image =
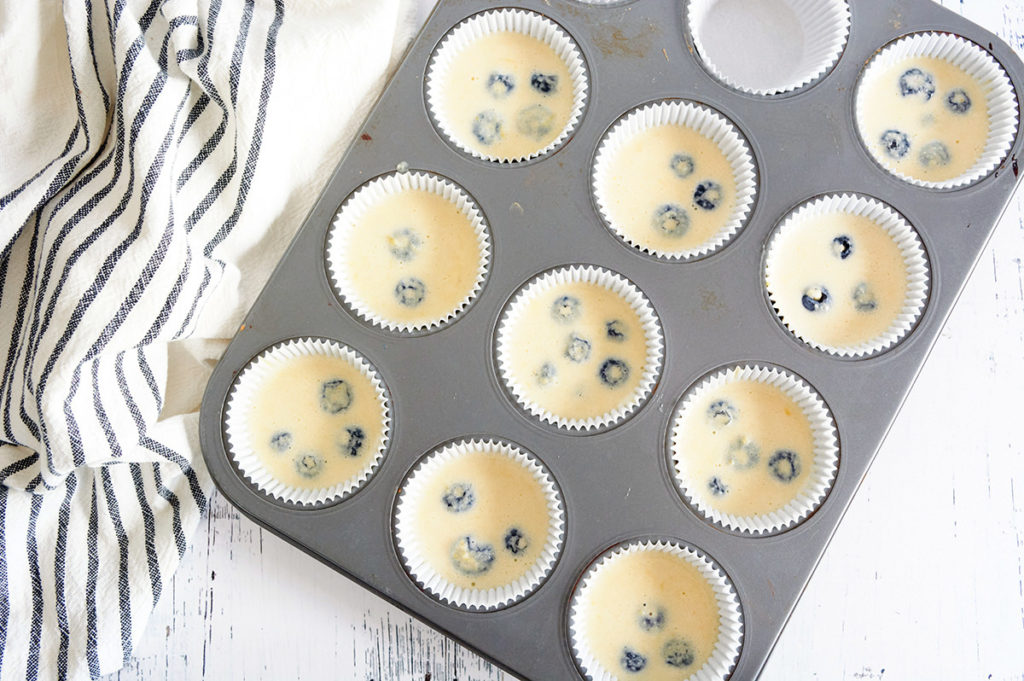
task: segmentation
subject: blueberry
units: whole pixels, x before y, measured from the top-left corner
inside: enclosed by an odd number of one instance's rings
[[[489,94],[497,99],[503,99],[507,97],[515,87],[515,81],[513,75],[496,72],[492,72],[488,78],[486,87]]]
[[[915,67],[908,70],[901,75],[899,79],[899,86],[901,95],[905,97],[915,95],[921,95],[925,101],[929,100],[935,92],[935,86],[934,77],[929,73]]]
[[[546,362],[534,373],[538,384],[542,386],[549,385],[555,378],[557,374],[556,368],[551,362]]]
[[[707,413],[710,420],[720,426],[728,426],[737,416],[737,409],[733,404],[723,399],[719,399],[710,404]]]
[[[349,408],[353,401],[353,395],[349,385],[345,380],[338,378],[325,381],[321,384],[319,404],[321,409],[330,414],[337,414]]]
[[[620,659],[620,663],[624,669],[628,672],[634,673],[642,671],[646,667],[647,659],[643,655],[627,647],[623,649],[623,653]]]
[[[638,624],[641,629],[647,632],[657,631],[663,629],[665,622],[665,611],[659,607],[646,607],[645,603],[638,617]]]
[[[469,535],[458,538],[453,544],[450,550],[450,558],[455,568],[466,575],[477,575],[485,573],[491,568],[495,558],[495,552],[493,546],[477,541]]]
[[[652,227],[658,232],[670,238],[679,238],[686,234],[690,226],[690,219],[686,210],[677,204],[665,204],[655,209],[652,218]]]
[[[861,283],[854,289],[853,298],[857,310],[863,312],[868,312],[876,310],[878,306],[877,299],[869,286],[865,283]]]
[[[755,443],[750,441],[744,436],[740,436],[730,443],[726,459],[728,464],[734,468],[740,470],[744,470],[752,468],[757,464],[760,458],[760,447]]]
[[[502,133],[503,121],[500,115],[493,110],[486,110],[477,114],[473,120],[472,127],[472,131],[477,140],[484,145],[491,145],[498,141],[502,138]]]
[[[964,114],[972,107],[972,102],[966,91],[962,89],[955,89],[948,94],[946,100],[947,107],[956,114]]]
[[[905,157],[909,151],[911,146],[910,140],[906,134],[896,130],[886,130],[881,137],[880,140],[886,153],[891,157],[895,159],[901,159]]]
[[[271,449],[278,453],[282,453],[288,450],[291,446],[293,442],[293,437],[291,433],[286,431],[278,431],[273,434],[270,439],[270,445]]]
[[[727,494],[729,490],[728,486],[717,476],[712,476],[708,482],[708,488],[713,496],[723,496]]]
[[[675,638],[666,642],[662,649],[662,657],[667,665],[678,668],[687,667],[694,663],[696,656],[691,644],[683,639]]]
[[[455,483],[448,486],[442,496],[442,501],[447,510],[454,513],[461,513],[467,511],[473,507],[475,503],[475,493],[471,485],[467,483]]]
[[[629,367],[624,361],[613,358],[609,358],[604,361],[599,370],[599,379],[606,385],[610,387],[617,387],[626,381],[629,377],[630,372]]]
[[[801,301],[804,308],[811,312],[822,311],[827,311],[831,304],[830,295],[827,289],[822,286],[812,286],[805,289]]]
[[[769,469],[776,479],[782,482],[790,482],[800,475],[801,468],[798,455],[794,452],[789,450],[777,450],[768,461]]]
[[[424,300],[426,293],[426,286],[423,281],[415,277],[407,277],[400,280],[396,285],[394,290],[394,294],[398,302],[402,305],[408,307],[416,307]]]
[[[313,452],[307,452],[295,456],[294,461],[295,470],[302,477],[312,479],[321,473],[325,463],[324,458]]]
[[[951,159],[951,155],[946,145],[938,141],[933,141],[923,146],[919,153],[918,159],[922,166],[927,167],[935,167],[948,165]]]
[[[512,527],[506,533],[504,537],[504,542],[505,548],[513,554],[517,555],[527,550],[529,546],[528,540],[523,532],[516,527]]]
[[[842,235],[835,237],[832,241],[831,246],[833,254],[840,259],[844,260],[851,256],[854,249],[852,239],[847,235]]]
[[[336,444],[338,452],[345,456],[352,457],[357,457],[365,441],[365,432],[360,426],[348,426],[343,431]]]
[[[589,358],[591,351],[591,343],[585,339],[573,334],[569,339],[565,349],[564,354],[570,361],[577,363],[581,363],[585,361]]]
[[[625,323],[620,320],[614,320],[606,322],[606,331],[608,339],[615,342],[623,342],[627,337],[627,329]]]
[[[710,211],[717,209],[723,200],[723,188],[716,182],[709,180],[705,180],[697,185],[693,195],[693,201],[696,206],[704,210]]]
[[[388,249],[392,256],[402,262],[407,262],[413,259],[422,244],[422,240],[418,234],[413,230],[409,228],[402,228],[391,233],[387,238]]]
[[[516,118],[517,129],[522,134],[540,141],[551,133],[555,124],[555,116],[551,110],[540,104],[535,104],[524,108],[519,111]]]
[[[545,95],[549,95],[557,89],[558,76],[554,74],[543,74],[535,71],[531,76],[530,84],[533,89]]]
[[[579,318],[581,311],[581,303],[579,299],[573,296],[564,295],[555,299],[552,305],[551,312],[552,317],[557,321],[562,322],[569,322]]]
[[[695,162],[691,155],[680,153],[676,153],[672,158],[670,162],[670,166],[674,174],[679,178],[684,179],[692,175],[695,170]]]

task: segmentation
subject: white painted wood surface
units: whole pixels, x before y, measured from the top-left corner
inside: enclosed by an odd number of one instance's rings
[[[826,680],[1024,680],[1024,401],[1024,193],[1020,193],[1005,216],[871,470],[761,677],[763,681]],[[166,589],[132,660],[116,679],[286,679],[487,681],[510,678],[437,633],[246,520],[217,494],[171,586]],[[944,0],[943,4],[994,31],[1024,53],[1024,0]]]

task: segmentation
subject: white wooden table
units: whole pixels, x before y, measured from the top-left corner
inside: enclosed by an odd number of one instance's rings
[[[872,468],[761,677],[763,681],[826,680],[1024,680],[1024,224],[1024,193],[1020,193],[1004,218]],[[171,587],[166,589],[129,666],[115,676],[119,679],[288,679],[483,681],[510,677],[244,518],[216,494]],[[943,4],[998,33],[1019,51],[1024,53],[1024,0],[944,0]]]

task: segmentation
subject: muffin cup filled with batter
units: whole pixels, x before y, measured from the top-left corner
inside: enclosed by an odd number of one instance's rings
[[[887,350],[907,335],[919,318],[926,304],[929,286],[929,269],[926,255],[917,232],[893,208],[875,199],[851,194],[821,196],[798,207],[783,220],[768,241],[765,259],[764,280],[769,299],[780,320],[795,337],[811,346],[840,357],[865,357]]]
[[[440,44],[430,62],[426,76],[426,97],[430,113],[441,134],[462,151],[484,160],[504,163],[524,161],[547,154],[563,144],[579,122],[586,102],[589,84],[585,63],[577,45],[561,27],[540,14],[516,9],[501,9],[474,15],[456,26]]]
[[[494,610],[517,603],[535,591],[549,575],[561,551],[565,532],[565,506],[552,475],[536,457],[510,442],[491,439],[465,439],[438,448],[422,458],[403,482],[396,500],[394,524],[396,546],[408,575],[428,594],[447,604],[467,610]]]
[[[389,443],[391,426],[390,400],[377,370],[355,350],[328,339],[295,339],[275,345],[254,358],[240,373],[228,398],[225,410],[226,451],[243,476],[261,491],[281,501],[301,505],[317,505],[345,499],[366,484],[381,463]]]
[[[755,95],[777,95],[797,90],[818,80],[831,70],[839,60],[849,37],[851,18],[846,0],[687,0],[688,25],[697,52],[710,73],[730,87]]]
[[[387,331],[413,333],[430,331],[454,321],[474,300],[486,279],[491,257],[491,243],[487,225],[477,206],[463,189],[443,177],[423,172],[404,172],[379,177],[360,188],[342,205],[329,230],[326,251],[327,270],[335,292],[356,315]]]
[[[741,607],[734,587],[723,571],[702,552],[671,539],[642,539],[618,545],[602,554],[591,564],[577,585],[569,603],[568,624],[570,643],[575,661],[584,677],[590,681],[618,681],[632,678],[647,681],[725,680],[732,671],[742,648],[743,630]]]
[[[676,100],[647,104],[627,114],[604,137],[595,156],[593,172],[593,190],[596,204],[605,223],[619,238],[640,251],[668,259],[688,259],[702,256],[720,249],[747,223],[757,191],[756,167],[749,145],[736,127],[719,113],[700,104]]]
[[[690,506],[709,520],[731,530],[755,534],[772,533],[789,529],[808,517],[823,501],[835,478],[838,464],[838,446],[834,422],[828,409],[816,392],[799,377],[779,368],[748,365],[719,369],[686,391],[674,414],[669,435],[670,464],[679,489]]]
[[[592,431],[620,423],[634,413],[650,395],[662,369],[663,339],[660,323],[651,304],[635,285],[617,273],[593,266],[571,266],[551,270],[530,280],[509,302],[499,321],[495,343],[498,376],[521,408],[542,421],[570,431]]]
[[[915,185],[935,189],[950,189],[965,186],[984,178],[1002,163],[1014,141],[1018,127],[1019,107],[1014,87],[1000,64],[981,47],[959,36],[943,33],[918,33],[899,39],[877,54],[863,71],[856,91],[855,116],[857,130],[870,155],[884,168],[897,177]]]

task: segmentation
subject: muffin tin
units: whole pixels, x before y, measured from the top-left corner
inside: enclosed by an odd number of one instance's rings
[[[593,561],[621,542],[660,537],[705,553],[730,579],[740,600],[742,640],[730,679],[756,679],[1019,181],[1020,126],[1005,159],[989,175],[961,189],[937,190],[902,181],[875,163],[856,132],[853,101],[861,72],[874,54],[901,36],[923,31],[954,32],[988,51],[1004,68],[1018,94],[1024,84],[1024,64],[997,37],[927,0],[851,3],[849,39],[836,65],[815,81],[780,95],[762,96],[730,88],[702,63],[687,25],[686,3],[675,0],[642,0],[590,4],[568,0],[524,0],[501,5],[544,14],[576,41],[586,61],[590,89],[581,118],[566,144],[522,163],[497,163],[475,158],[445,140],[428,111],[424,81],[431,55],[448,32],[466,18],[494,7],[479,0],[443,0],[411,48],[208,381],[200,422],[201,444],[209,471],[222,494],[254,521],[523,679],[582,679],[569,642],[569,606],[575,587]],[[508,607],[472,612],[450,606],[426,593],[405,573],[394,541],[394,508],[402,481],[424,454],[459,437],[517,442],[546,466],[564,496],[564,547],[547,579],[532,594]],[[839,463],[834,483],[819,508],[784,532],[755,534],[708,521],[686,503],[673,480],[669,447],[671,423],[681,396],[718,368],[751,365],[782,367],[812,386],[829,408],[838,435]],[[377,369],[390,397],[390,441],[379,467],[368,481],[341,501],[303,505],[276,500],[244,477],[226,447],[225,407],[240,372],[265,349],[293,338],[327,338],[354,349]],[[566,265],[593,265],[623,275],[649,299],[661,322],[664,345],[661,372],[647,400],[627,417],[605,428],[574,430],[543,421],[517,406],[498,375],[494,336],[508,301],[536,275]],[[865,357],[840,358],[804,344],[787,331],[772,308],[764,286],[764,253],[770,234],[791,210],[816,196],[852,192],[891,204],[918,232],[929,260],[928,302],[913,328],[894,347]],[[340,206],[367,182],[396,170],[434,173],[467,190],[489,226],[493,252],[483,288],[458,316],[439,328],[416,334],[385,330],[356,315],[338,299],[325,264],[328,229]],[[679,262],[643,253],[623,242],[604,225],[592,194],[594,153],[608,130],[639,105],[662,100],[686,100],[711,108],[733,123],[748,141],[756,162],[757,196],[744,227],[710,255]]]

